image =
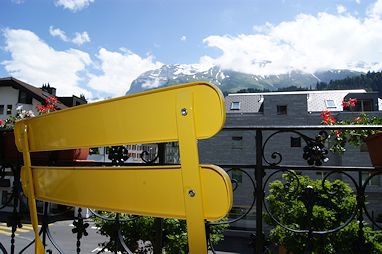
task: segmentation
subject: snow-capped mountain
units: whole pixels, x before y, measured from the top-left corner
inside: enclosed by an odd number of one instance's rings
[[[348,70],[333,70],[311,73],[307,73],[300,71],[292,71],[288,73],[276,75],[258,75],[248,74],[230,70],[224,70],[216,66],[203,70],[200,66],[192,65],[163,65],[161,68],[143,73],[136,79],[132,83],[130,89],[127,94],[135,93],[150,89],[195,81],[207,81],[218,86],[223,92],[236,92],[241,89],[249,88],[260,89],[276,90],[280,88],[292,86],[309,88],[310,87],[315,88],[317,82],[328,82],[331,80],[343,79],[347,77],[359,76],[362,73]]]

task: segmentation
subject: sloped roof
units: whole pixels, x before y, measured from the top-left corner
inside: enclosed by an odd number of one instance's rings
[[[343,111],[342,102],[344,100],[345,96],[349,94],[350,93],[366,93],[366,91],[362,89],[358,90],[334,90],[322,91],[322,93],[308,93],[307,103],[308,107],[307,111],[310,112],[320,112],[324,110],[335,111]],[[327,102],[329,100],[333,101],[335,107],[328,107]]]
[[[225,98],[226,106],[226,112],[248,113],[252,113],[259,112],[260,108],[262,104],[262,100],[263,96],[261,95],[253,94],[249,97],[248,94],[233,94],[235,95],[230,95]],[[235,111],[231,110],[231,106],[232,102],[240,102],[240,109]]]
[[[35,99],[39,101],[41,102],[39,103],[44,103],[46,98],[51,97],[52,95],[45,91],[44,91],[40,88],[35,87],[22,81],[12,77],[7,77],[5,78],[0,78],[0,86],[11,86],[16,89],[23,90],[27,92]],[[59,109],[64,109],[68,107],[62,103],[59,100],[55,106]]]
[[[320,112],[327,109],[331,111],[343,111],[342,102],[345,96],[350,93],[366,93],[365,89],[358,89],[354,90],[335,90],[313,91],[299,91],[277,92],[251,93],[245,93],[229,94],[225,99],[227,112],[232,113],[258,113],[264,100],[264,96],[276,96],[299,95],[306,95],[307,101],[307,112]],[[230,107],[232,102],[240,102],[240,110],[231,110]],[[326,100],[332,100],[335,106],[336,107],[328,107]]]

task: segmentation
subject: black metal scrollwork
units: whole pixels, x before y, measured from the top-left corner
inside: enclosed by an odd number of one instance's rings
[[[322,166],[323,162],[327,162],[328,160],[327,156],[329,152],[327,148],[325,147],[324,142],[328,137],[327,133],[323,131],[322,131],[314,138],[316,139],[312,139],[302,134],[305,141],[307,145],[304,148],[303,158],[306,160],[309,165]]]
[[[382,175],[382,171],[372,171],[374,172],[369,172],[369,175],[365,180],[362,186],[361,187],[361,192],[364,193],[365,193],[367,187],[372,179],[373,178],[377,177]],[[367,218],[369,219],[372,224],[372,225],[381,230],[382,230],[382,228],[381,224],[378,224],[375,218],[372,217],[374,216],[371,216],[364,202],[361,202],[362,200],[360,200],[363,209]],[[365,201],[365,198],[363,194],[363,200],[364,201]]]
[[[140,155],[140,157],[143,161],[144,162],[147,164],[152,164],[157,161],[158,157],[158,154],[156,154],[156,156],[154,158],[150,159],[149,156],[150,158],[150,153],[146,151],[143,151]]]
[[[273,133],[266,139],[262,147],[262,151],[263,151],[262,155],[263,159],[268,165],[273,166],[279,165],[282,162],[283,158],[282,154],[279,152],[273,152],[271,155],[272,162],[267,159],[264,152],[267,145],[272,138],[276,135],[282,133],[288,133],[286,132],[294,133],[300,136],[304,141],[306,145],[303,149],[303,157],[309,165],[321,166],[323,163],[328,161],[327,154],[328,156],[328,149],[324,146],[325,141],[328,137],[327,131],[320,131],[318,135],[314,139],[298,131],[292,130],[280,130]]]
[[[77,218],[73,221],[74,228],[72,229],[72,233],[75,234],[77,234],[77,238],[76,249],[77,253],[80,253],[81,251],[81,247],[80,249],[81,243],[80,241],[83,236],[88,236],[88,234],[86,230],[89,226],[89,223],[84,223],[84,221],[82,215],[82,208],[78,208]]]
[[[105,216],[98,213],[95,210],[89,209],[92,214],[97,217],[103,219],[101,220],[111,221],[113,224],[112,229],[113,233],[110,236],[110,242],[114,242],[116,251],[120,249],[119,246],[121,246],[124,252],[128,253],[129,254],[133,254],[133,253],[128,247],[123,238],[121,230],[121,223],[129,221],[134,220],[140,216],[131,216],[127,219],[121,219],[119,213],[109,213],[113,215],[112,216],[112,217]],[[106,250],[107,246],[107,244],[103,243],[103,248],[97,253],[102,253]]]
[[[227,224],[231,224],[245,218],[253,208],[255,204],[256,199],[255,198],[256,187],[255,182],[251,175],[247,172],[244,170],[240,168],[232,168],[226,171],[228,173],[235,170],[244,173],[249,179],[252,185],[253,189],[253,198],[249,207],[246,211],[236,218],[231,220],[216,222],[206,222],[206,232],[209,249],[215,254],[216,252],[211,241],[210,236],[210,228],[214,226]],[[231,181],[233,185],[233,191],[237,190],[239,186],[239,182],[236,180],[231,178]]]
[[[111,147],[110,148],[108,158],[109,159],[111,160],[113,164],[118,165],[123,165],[128,158],[129,158],[128,153],[128,149],[124,146],[113,146]]]
[[[287,173],[292,175],[292,179],[296,179],[297,183],[295,188],[291,192],[288,187],[289,185],[288,183],[284,184],[284,190],[290,193],[285,195],[288,199],[294,196],[302,201],[307,211],[307,217],[308,223],[305,229],[296,229],[282,224],[271,212],[268,207],[266,200],[263,201],[264,207],[266,212],[275,223],[280,226],[289,231],[297,233],[307,233],[312,235],[323,235],[331,233],[336,232],[347,226],[355,217],[357,213],[357,205],[353,206],[353,211],[349,218],[344,222],[340,225],[334,228],[326,230],[313,230],[310,226],[309,221],[312,217],[312,209],[314,205],[320,204],[320,198],[312,186],[308,186],[302,189],[299,182],[298,177],[294,171],[285,169],[279,169],[274,172],[268,176],[264,183],[263,190],[264,191],[270,180],[272,176],[280,172]],[[356,189],[358,190],[358,185],[354,178],[349,174],[345,172],[336,170],[330,172],[323,178],[322,183],[323,191],[328,195],[333,195],[337,194],[337,187],[335,183],[331,185],[329,190],[325,185],[326,180],[334,173],[341,173],[347,176],[353,183]],[[298,190],[302,190],[299,195]]]

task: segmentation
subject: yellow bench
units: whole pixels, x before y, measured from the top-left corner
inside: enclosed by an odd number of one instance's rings
[[[223,98],[219,90],[210,84],[197,82],[169,87],[80,106],[16,122],[15,137],[18,150],[23,153],[24,165],[21,172],[23,189],[28,198],[31,219],[36,237],[35,253],[42,254],[44,249],[38,234],[38,222],[36,210],[36,200],[46,201],[73,206],[88,207],[105,210],[140,215],[186,219],[190,254],[207,253],[205,220],[217,220],[223,218],[232,207],[232,188],[230,180],[226,172],[215,165],[199,165],[197,140],[209,138],[219,132],[225,122],[225,110]],[[29,152],[61,150],[83,147],[114,146],[119,145],[170,142],[179,141],[180,157],[181,165],[167,166],[131,166],[109,167],[37,166],[32,164]]]

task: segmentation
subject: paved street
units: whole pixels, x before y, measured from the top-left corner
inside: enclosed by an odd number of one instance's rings
[[[50,225],[49,227],[53,238],[64,252],[65,253],[76,253],[76,236],[71,231],[73,227],[72,221],[60,221]],[[87,231],[90,234],[82,239],[81,244],[81,253],[97,253],[100,249],[98,243],[104,242],[107,238],[100,235],[96,233],[97,229],[91,221],[87,221],[91,224],[90,225]],[[34,238],[32,226],[29,224],[24,224],[22,228],[17,230],[16,235],[15,241],[16,245],[16,254],[20,251],[30,243],[32,242]],[[10,252],[11,228],[7,227],[5,223],[0,223],[0,241],[5,247],[8,252]],[[52,244],[47,239],[48,245],[47,250],[51,249],[53,253],[58,253]],[[33,250],[33,246],[30,246],[24,253],[30,254],[34,253]]]
[[[66,221],[60,221],[49,225],[50,231],[54,239],[65,254],[69,254],[76,253],[76,236],[72,232],[73,225],[71,220]],[[107,238],[97,234],[97,229],[92,221],[87,221],[90,225],[87,231],[90,234],[82,239],[81,244],[81,253],[87,254],[96,253],[102,249],[97,244],[107,240]],[[34,237],[32,226],[29,224],[23,224],[22,228],[17,230],[15,240],[16,246],[15,253],[19,253],[24,248],[33,241]],[[5,223],[0,223],[0,241],[5,247],[10,254],[11,227],[7,227]],[[51,241],[47,240],[48,245],[47,250],[51,249],[53,254],[59,253],[50,242]],[[22,253],[29,254],[34,254],[34,244],[27,249]],[[223,252],[217,251],[218,254],[236,254],[233,252]],[[103,253],[108,253],[107,251]]]

